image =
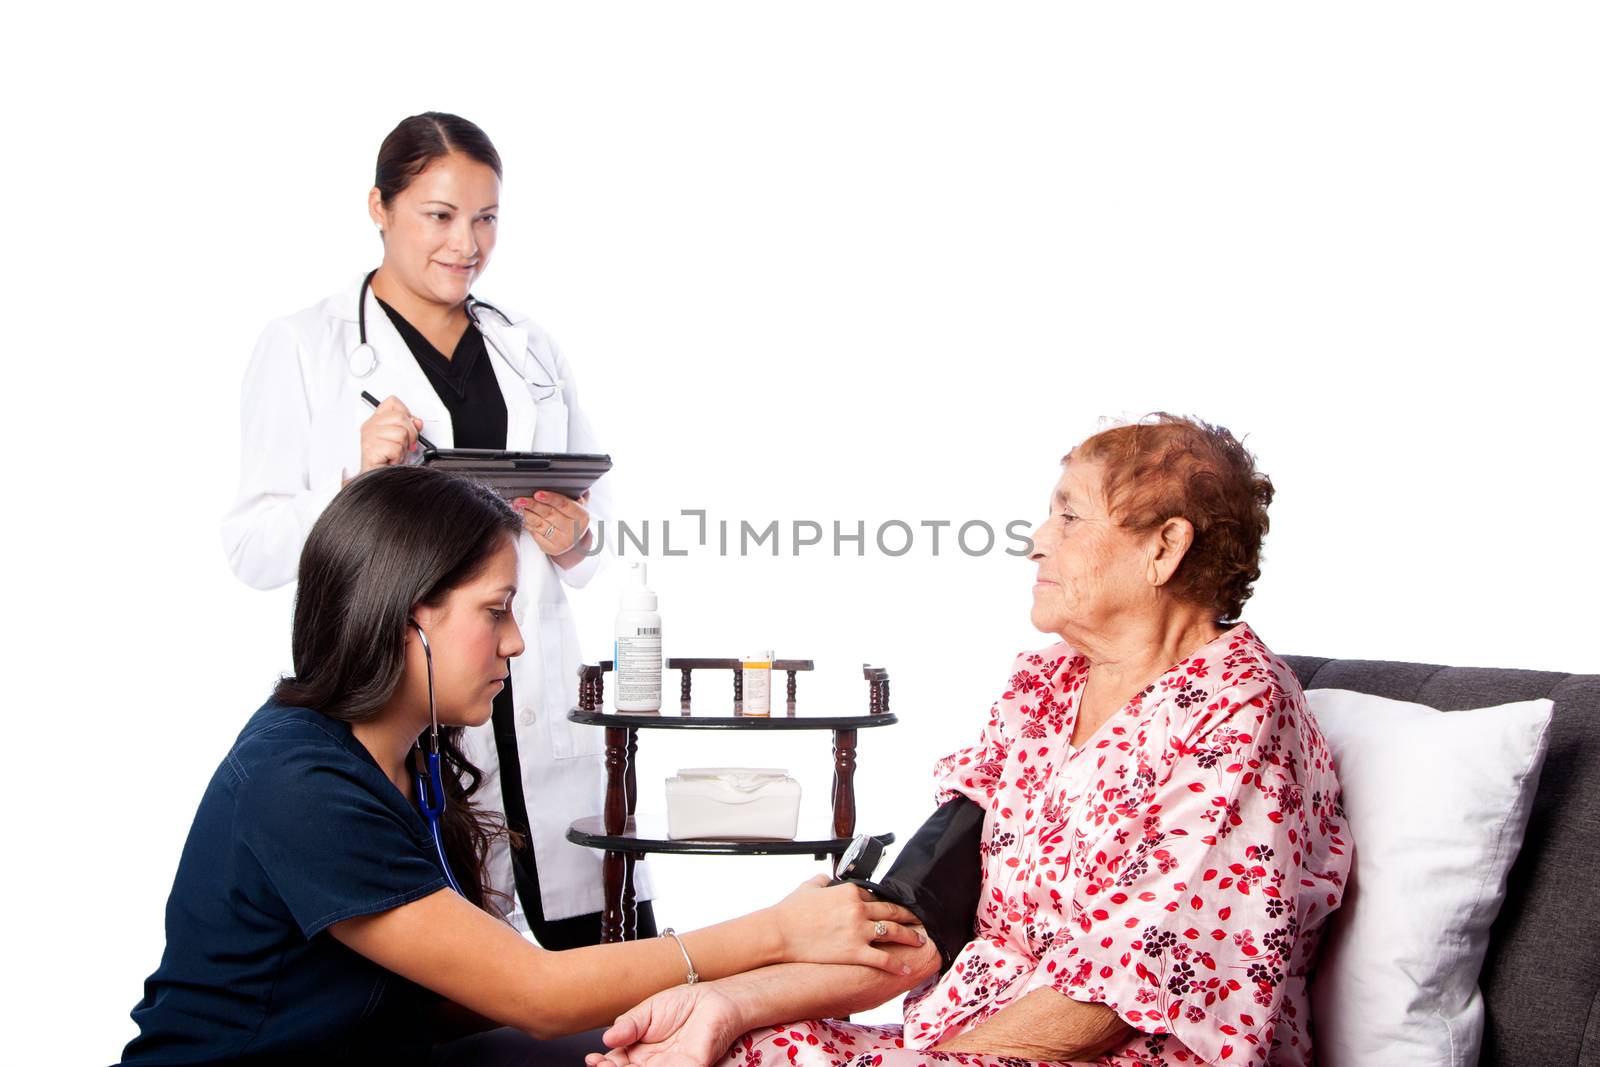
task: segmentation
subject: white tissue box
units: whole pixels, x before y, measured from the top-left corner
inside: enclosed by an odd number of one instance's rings
[[[783,770],[746,768],[697,768],[681,770],[666,782],[668,838],[673,839],[748,839],[791,840],[796,837],[801,785]]]

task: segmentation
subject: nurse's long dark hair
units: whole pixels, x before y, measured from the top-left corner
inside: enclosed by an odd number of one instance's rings
[[[360,475],[338,493],[314,525],[300,556],[292,641],[294,675],[281,680],[273,696],[282,704],[314,709],[331,718],[352,723],[370,720],[392,697],[402,676],[409,620],[416,605],[438,605],[452,589],[478,576],[494,552],[523,529],[519,516],[493,492],[457,476],[423,467],[387,466]],[[483,776],[460,750],[461,727],[440,727],[440,743],[446,806],[440,829],[446,856],[468,900],[480,907],[504,913],[502,895],[489,889],[484,875],[489,846],[507,831],[501,819],[469,804]]]

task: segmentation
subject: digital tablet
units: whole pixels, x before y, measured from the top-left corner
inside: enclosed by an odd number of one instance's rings
[[[423,452],[422,464],[462,475],[489,487],[508,501],[521,497],[529,497],[539,490],[551,491],[576,499],[613,466],[609,455],[599,454],[521,452],[487,449],[428,449]]]

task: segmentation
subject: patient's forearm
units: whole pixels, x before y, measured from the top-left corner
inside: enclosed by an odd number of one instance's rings
[[[1051,989],[1038,989],[1009,1004],[971,1030],[935,1045],[933,1051],[972,1053],[1053,1062],[1092,1058],[1118,1046],[1132,1037],[1134,1030],[1110,1009],[1102,1005],[1075,1001]]]
[[[718,984],[740,1008],[744,1030],[804,1019],[835,1017],[873,1008],[914,988],[938,972],[939,954],[930,942],[916,948],[893,946],[889,951],[911,967],[911,974],[902,976],[863,966],[804,964],[773,965],[720,980]]]

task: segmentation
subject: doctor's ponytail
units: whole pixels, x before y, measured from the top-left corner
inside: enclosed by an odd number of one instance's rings
[[[374,182],[386,206],[435,160],[456,151],[491,168],[497,177],[503,177],[501,160],[489,137],[475,124],[456,115],[440,112],[428,112],[406,118],[387,135],[379,149]]]

